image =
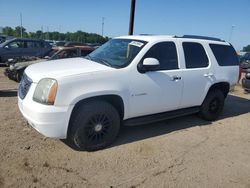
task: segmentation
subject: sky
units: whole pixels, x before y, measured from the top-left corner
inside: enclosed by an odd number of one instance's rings
[[[178,35],[189,34],[216,37],[226,40],[232,43],[236,50],[239,50],[250,43],[250,0],[136,0],[136,10],[135,17],[134,34],[155,34]],[[104,18],[104,35],[110,37],[114,37],[128,34],[130,7],[130,0],[37,0],[0,0],[0,27],[9,26],[14,27],[20,25],[20,13],[22,14],[23,26],[29,31],[41,30],[46,31],[73,32],[79,30],[88,32],[102,34],[102,18]]]

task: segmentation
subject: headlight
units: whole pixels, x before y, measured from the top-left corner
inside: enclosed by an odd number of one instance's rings
[[[49,105],[53,105],[55,100],[58,85],[56,80],[54,79],[47,78],[40,80],[36,88],[33,96],[33,100],[37,102]]]

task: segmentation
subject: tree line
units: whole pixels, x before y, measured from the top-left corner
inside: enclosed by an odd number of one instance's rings
[[[73,32],[62,33],[54,31],[55,32],[44,32],[41,30],[39,30],[35,32],[27,32],[25,28],[23,27],[18,26],[14,28],[7,26],[3,28],[3,34],[6,35],[16,37],[20,37],[21,35],[21,27],[22,29],[22,37],[24,38],[37,39],[51,40],[60,41],[70,41],[86,43],[104,43],[110,39],[107,37],[102,37],[102,36],[95,33],[90,33],[84,32],[80,30]]]
[[[243,51],[248,52],[250,52],[250,45],[246,45],[248,46],[243,47]]]

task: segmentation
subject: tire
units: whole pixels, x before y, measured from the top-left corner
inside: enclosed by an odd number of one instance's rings
[[[92,151],[104,148],[110,145],[116,138],[119,132],[120,126],[120,117],[116,109],[110,104],[104,101],[91,101],[83,104],[75,111],[72,117],[70,128],[68,136],[71,140],[70,140],[76,148],[81,150]]]
[[[200,112],[199,115],[204,119],[210,121],[216,120],[218,118],[222,111],[224,106],[224,102],[225,98],[223,92],[219,90],[212,90],[211,92],[210,90],[206,97],[201,106]]]

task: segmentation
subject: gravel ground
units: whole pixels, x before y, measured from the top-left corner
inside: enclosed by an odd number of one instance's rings
[[[245,187],[250,188],[250,94],[245,94],[239,85],[226,100],[223,114],[220,119],[214,122],[203,121],[194,115],[179,118],[155,124],[122,128],[118,140],[109,148],[94,152],[84,152],[76,151],[60,140],[45,138],[29,126],[22,117],[18,109],[16,93],[17,84],[3,76],[3,69],[1,66],[0,71],[0,165],[0,187],[100,187],[193,187],[238,187]]]

